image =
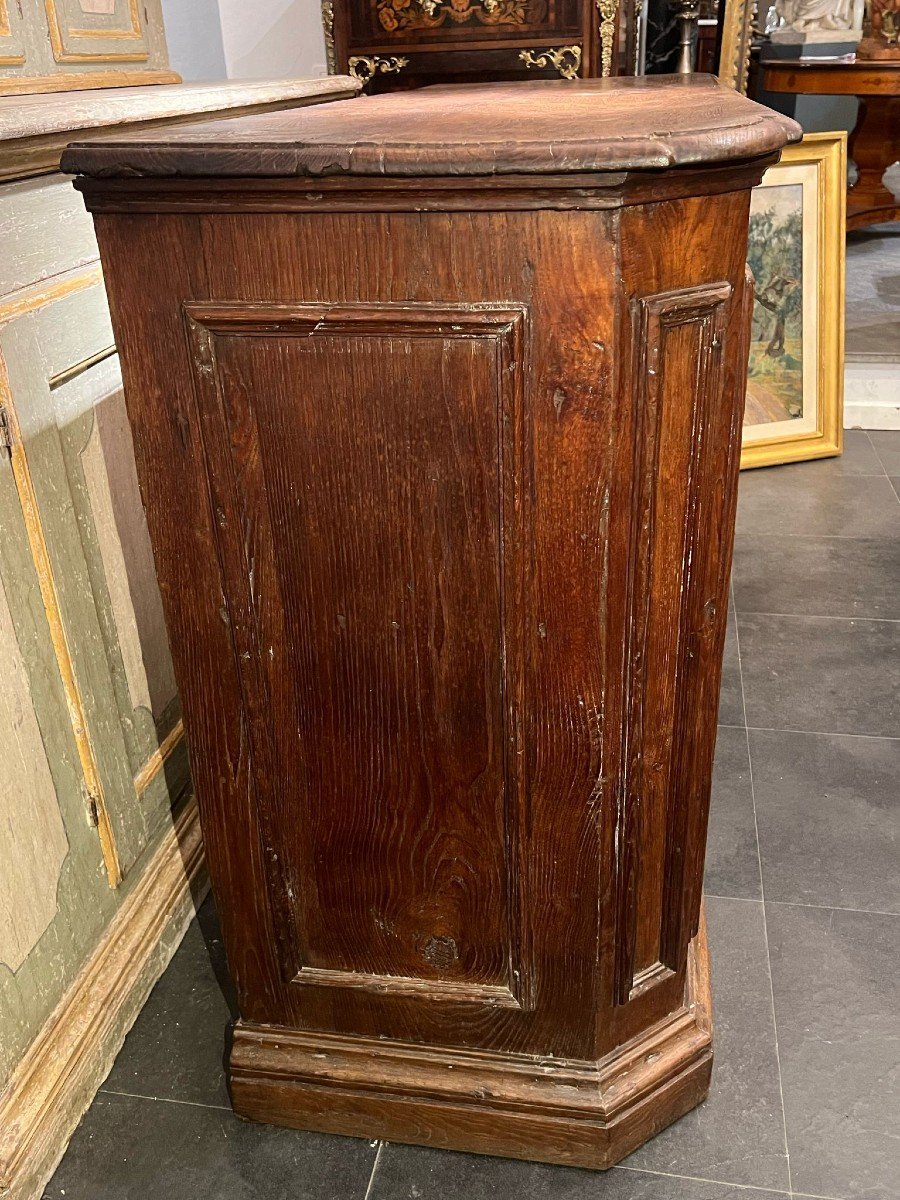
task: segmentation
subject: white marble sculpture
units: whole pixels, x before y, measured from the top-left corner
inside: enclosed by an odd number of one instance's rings
[[[861,34],[864,11],[864,0],[775,0],[776,11],[781,19],[781,31],[792,30],[806,35],[829,33],[833,31],[850,32],[857,35]]]

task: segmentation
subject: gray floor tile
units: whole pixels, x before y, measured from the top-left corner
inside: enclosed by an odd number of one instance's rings
[[[363,1140],[331,1137],[241,1121],[229,1113],[193,1105],[100,1094],[82,1122],[61,1165],[44,1192],[45,1200],[215,1200],[363,1200],[377,1149]]]
[[[428,1148],[392,1145],[384,1146],[375,1174],[369,1200],[510,1200],[617,1200],[774,1200],[787,1193],[774,1193],[618,1168],[604,1173],[471,1155],[444,1152]]]
[[[871,430],[868,435],[879,459],[887,474],[891,476],[900,476],[900,430]]]
[[[753,777],[766,900],[900,912],[900,872],[897,853],[900,846],[900,803],[897,796],[900,779],[900,742],[869,738],[750,731]]]
[[[897,964],[900,953],[900,917],[771,904],[767,910],[780,1056],[793,1184],[796,1191],[841,1197],[845,1200],[894,1200],[900,1195],[900,1142],[896,1120],[900,1111],[900,1039],[897,1035],[900,1009]]]
[[[705,890],[713,895],[761,900],[760,875],[746,730],[720,727],[717,738],[706,860]]]
[[[842,475],[819,476],[813,483],[811,473],[817,464],[801,463],[743,473],[740,484],[737,525],[739,534],[766,534],[868,538],[888,537],[900,539],[900,503],[887,477]]]
[[[802,464],[806,487],[815,487],[820,479],[827,478],[835,475],[882,476],[886,474],[885,469],[870,440],[867,431],[859,429],[844,430],[844,441],[842,454],[827,458],[810,460]]]
[[[734,611],[729,607],[721,682],[718,720],[721,725],[741,726],[745,725],[740,662],[738,648],[737,630]]]
[[[643,1169],[776,1189],[787,1189],[788,1178],[762,903],[709,897],[706,901],[712,971],[715,1060],[710,1097],[705,1103],[629,1157],[628,1165]]]
[[[733,575],[735,603],[738,613],[760,613],[900,619],[900,545],[892,539],[856,539],[743,534],[736,539]]]
[[[212,901],[207,899],[199,919],[191,925],[164,975],[160,978],[124,1044],[103,1087],[104,1090],[223,1106],[229,1106],[223,1063],[225,1031],[233,1015],[223,989],[230,995],[232,990],[225,974],[224,954]]]
[[[852,733],[879,736],[900,736],[900,623],[859,620],[742,614],[738,617],[743,682],[748,726],[830,733]]]

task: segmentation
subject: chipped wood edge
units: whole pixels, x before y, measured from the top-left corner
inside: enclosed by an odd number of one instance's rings
[[[66,630],[39,507],[5,361],[0,351],[0,403],[8,422],[11,464],[54,652],[61,678],[92,820],[96,824],[109,886],[114,889],[121,883],[123,875],[114,832],[105,800],[101,778]],[[35,312],[60,299],[103,282],[100,267],[96,265],[64,276],[53,282],[15,294],[0,307],[0,328],[21,316]]]
[[[164,767],[166,761],[181,743],[184,737],[183,719],[179,719],[154,752],[149,757],[134,777],[134,786],[136,794],[140,796]]]
[[[191,794],[147,862],[135,886],[103,934],[101,941],[26,1053],[0,1097],[0,1196],[5,1200],[37,1200],[62,1157],[71,1136],[110,1069],[126,1035],[181,940],[207,885],[197,802]]]

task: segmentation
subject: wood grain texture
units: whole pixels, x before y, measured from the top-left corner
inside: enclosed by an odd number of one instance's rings
[[[699,944],[700,892],[734,516],[749,311],[745,266],[749,192],[774,150],[768,145],[724,182],[720,166],[697,172],[686,196],[679,172],[652,172],[605,208],[544,203],[543,179],[520,161],[516,189],[539,193],[533,206],[509,206],[506,190],[449,178],[422,212],[420,180],[362,196],[347,179],[342,205],[278,210],[275,196],[298,195],[302,180],[253,209],[254,181],[229,180],[227,207],[183,213],[130,211],[116,179],[90,184],[97,225],[125,372],[126,393],[225,939],[242,1014],[229,1067],[238,1112],[277,1123],[606,1167],[703,1097],[711,1063],[705,952]],[[141,203],[190,209],[192,184],[155,180]]]
[[[699,163],[736,162],[779,150],[786,142],[799,140],[802,131],[793,121],[752,102],[708,76],[650,77],[623,79],[524,83],[425,88],[403,97],[377,96],[242,119],[192,124],[157,135],[122,136],[94,146],[74,142],[63,156],[62,169],[73,174],[116,176],[266,177],[351,175],[412,177],[574,173],[628,169],[660,169]]]

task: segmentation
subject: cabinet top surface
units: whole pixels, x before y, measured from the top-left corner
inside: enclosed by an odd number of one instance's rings
[[[63,170],[88,176],[201,178],[355,176],[475,176],[509,174],[553,174],[671,168],[684,165],[738,161],[770,154],[802,136],[798,125],[705,76],[660,76],[622,79],[438,86],[209,122],[203,121],[107,139],[102,144],[74,143],[64,155]]]

